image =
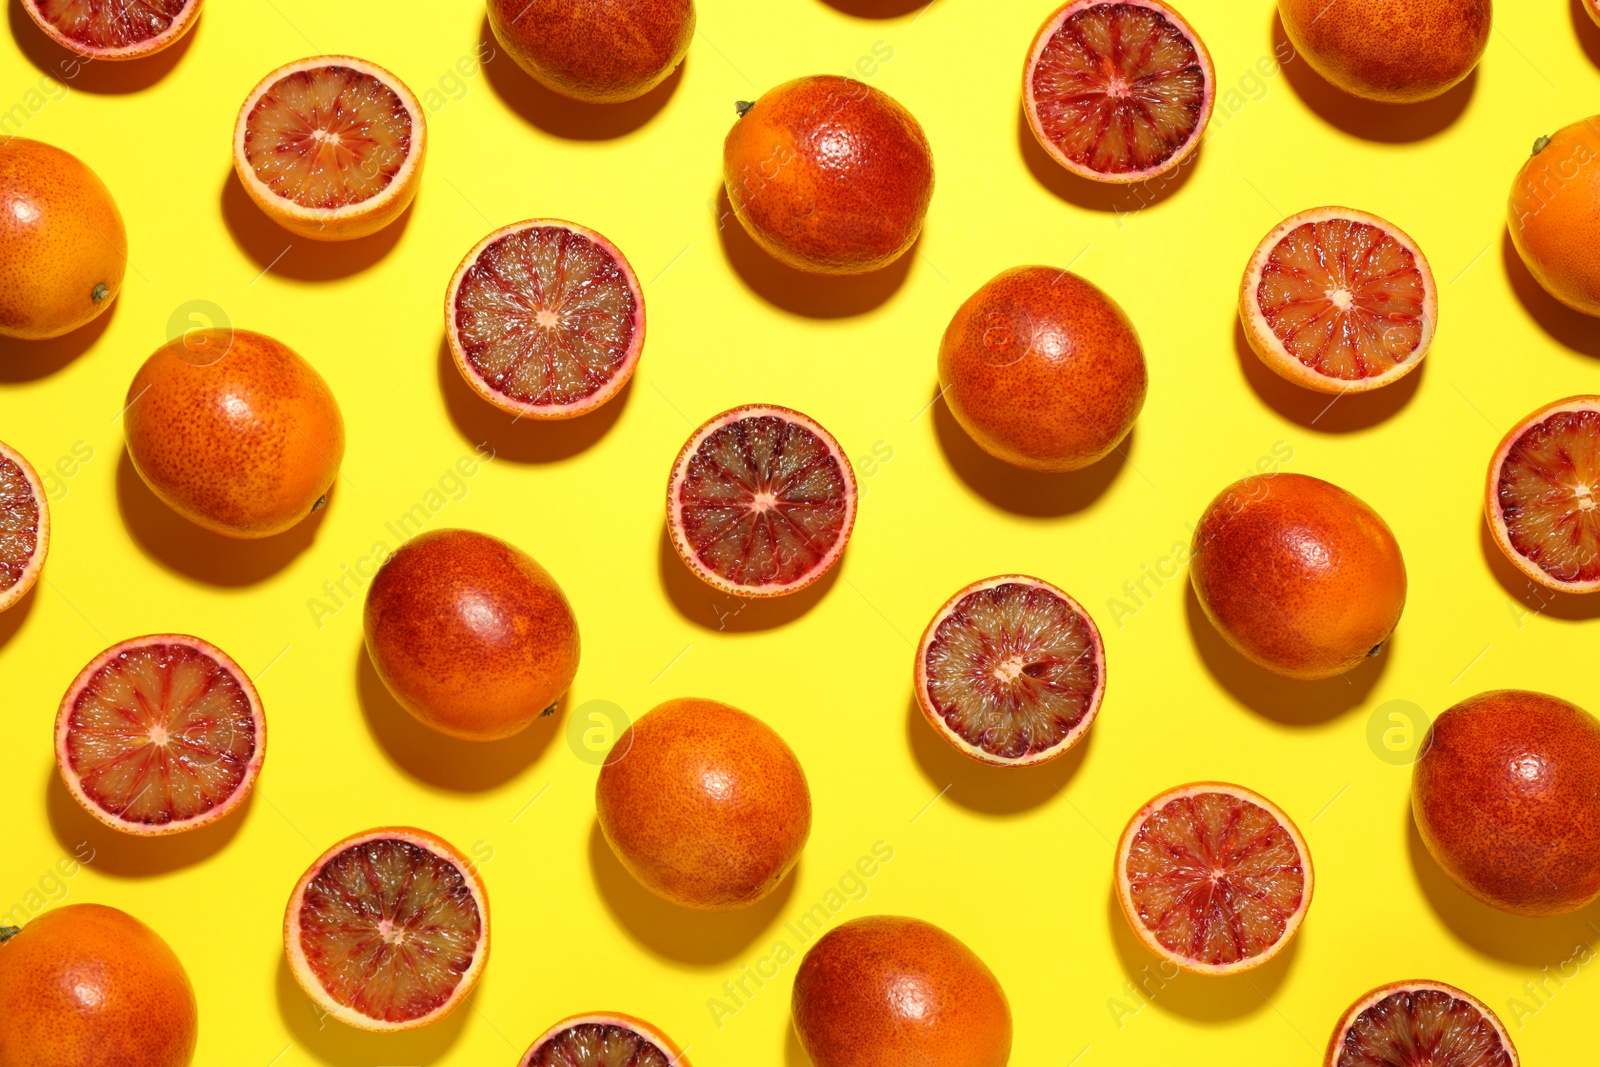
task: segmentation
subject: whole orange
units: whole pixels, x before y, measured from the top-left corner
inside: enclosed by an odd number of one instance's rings
[[[343,420],[331,391],[314,368],[279,340],[249,331],[218,328],[191,331],[161,347],[145,361],[129,388],[124,422],[129,457],[154,494],[195,524],[233,538],[261,538],[285,532],[322,506],[337,476],[345,445]]]
[[[790,267],[819,274],[859,274],[884,268],[910,249],[919,235],[931,200],[934,179],[931,152],[922,128],[910,112],[886,94],[857,80],[836,76],[816,76],[797,79],[773,88],[753,104],[740,103],[740,116],[724,141],[724,176],[727,194],[737,217],[758,245]]]
[[[1552,136],[1539,138],[1513,183],[1508,208],[1508,228],[1514,244],[1531,274],[1547,292],[1569,307],[1592,316],[1600,316],[1600,116],[1593,116],[1564,127]]]
[[[1075,471],[1101,460],[1124,440],[1142,409],[1149,379],[1138,335],[1123,310],[1097,286],[1068,272],[1046,267],[1022,267],[1006,271],[981,288],[961,306],[945,332],[939,352],[938,373],[944,400],[957,420],[983,449],[1003,461],[1035,471]]]
[[[1600,721],[1571,703],[1542,693],[1506,690],[1479,694],[1448,709],[1432,724],[1413,772],[1412,811],[1425,846],[1451,878],[1473,896],[1503,911],[1544,917],[1574,911],[1600,897]]]
[[[641,96],[664,81],[684,59],[695,35],[696,17],[693,0],[488,0],[488,19],[496,39],[519,66],[547,88],[574,99],[598,103],[624,102]]]
[[[1484,54],[1492,27],[1492,0],[1279,0],[1279,13],[1290,42],[1318,74],[1336,86],[1356,96],[1387,103],[1413,103],[1438,97],[1466,78]]]
[[[192,987],[180,960],[156,932],[121,910],[97,904],[75,904],[48,910],[19,930],[0,927],[0,1064],[12,1067],[185,1067],[192,1062],[198,1034],[198,1011]]]
[[[473,531],[448,529],[423,532],[404,544],[383,563],[367,591],[364,612],[364,639],[374,667],[396,700],[424,724],[443,733],[468,740],[496,740],[516,734],[553,708],[575,679],[580,653],[579,632],[573,610],[555,579],[532,557],[503,540]]]
[[[1368,505],[1338,486],[1301,474],[1279,473],[1247,478],[1225,489],[1208,507],[1192,537],[1190,579],[1204,612],[1230,645],[1250,660],[1285,677],[1314,680],[1341,675],[1380,653],[1401,618],[1408,582],[1399,546],[1388,526]]]
[[[912,918],[873,916],[849,921],[828,932],[808,950],[797,973],[792,994],[792,1011],[796,1033],[815,1067],[1004,1067],[1011,1053],[1012,1019],[1005,993],[989,968],[966,945],[937,926]]]
[[[811,830],[811,800],[805,775],[794,753],[771,727],[741,710],[712,700],[688,698],[666,701],[640,718],[617,739],[600,773],[595,794],[599,826],[622,863],[646,888],[675,904],[705,910],[729,910],[748,906],[772,892],[797,862]]]
[[[54,338],[84,325],[105,311],[119,293],[127,260],[127,238],[122,218],[108,189],[86,164],[62,149],[23,137],[0,138],[0,336],[27,339]]]

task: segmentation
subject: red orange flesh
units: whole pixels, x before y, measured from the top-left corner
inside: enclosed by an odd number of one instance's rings
[[[1490,530],[1501,551],[1528,578],[1554,590],[1578,593],[1600,592],[1600,396],[1585,395],[1554,402],[1529,415],[1505,435],[1491,462],[1486,493],[1486,514]]]
[[[670,1038],[643,1020],[618,1012],[595,1012],[573,1016],[557,1023],[534,1041],[519,1062],[520,1067],[691,1067]]]
[[[140,0],[136,2],[107,2],[103,0],[22,0],[24,9],[51,39],[72,51],[95,60],[131,60],[154,54],[177,42],[192,28],[199,15],[202,0]]]
[[[50,514],[46,491],[36,471],[21,454],[0,442],[0,612],[8,609],[27,595],[37,582],[48,554],[50,535]]]
[[[1357,1000],[1335,1026],[1324,1061],[1324,1067],[1503,1067],[1518,1067],[1518,1057],[1510,1036],[1489,1006],[1461,990],[1436,981],[1414,980],[1389,984],[1374,990]]]

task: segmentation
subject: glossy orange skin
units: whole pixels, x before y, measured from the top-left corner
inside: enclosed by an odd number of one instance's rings
[[[1600,316],[1600,115],[1580,120],[1558,131],[1524,163],[1512,186],[1508,209],[1508,227],[1512,240],[1528,270],[1546,291],[1570,308],[1592,316]]]
[[[335,482],[345,447],[343,419],[330,389],[314,368],[287,346],[270,337],[248,331],[221,329],[193,330],[161,347],[142,365],[129,388],[124,423],[129,457],[152,492],[189,521],[223,535],[247,539],[274,536],[293,527],[322,505]]]
[[[1503,690],[1480,694],[1451,707],[1433,723],[1413,772],[1412,805],[1417,827],[1429,851],[1454,881],[1470,894],[1498,909],[1525,915],[1546,916],[1573,912],[1600,897],[1600,721],[1572,703],[1538,692]]]
[[[194,991],[179,959],[161,937],[130,914],[99,904],[74,904],[47,910],[0,947],[0,1065],[19,1067],[186,1067],[193,1059],[198,1033],[198,1014]]]
[[[127,239],[123,221],[109,191],[91,169],[73,155],[51,145],[19,137],[0,139],[0,336],[23,339],[48,339],[84,326],[109,308],[120,290],[127,260]]]
[[[1484,54],[1492,27],[1492,0],[1337,0],[1279,0],[1279,11],[1288,39],[1318,74],[1342,90],[1366,99],[1391,103],[1414,103],[1438,97],[1466,78]]]
[[[811,801],[805,774],[792,750],[771,727],[741,710],[711,700],[689,698],[666,701],[642,717],[618,738],[601,771],[596,788],[597,815],[602,830],[622,864],[649,890],[678,905],[705,910],[729,910],[748,906],[772,892],[798,861],[811,829]]]
[[[943,336],[937,368],[945,402],[961,425],[986,452],[1013,465],[1037,471],[1060,472],[1082,469],[1104,458],[1125,439],[1142,409],[1148,386],[1147,367],[1135,328],[1121,308],[1103,291],[1077,275],[1047,267],[1021,267],[1006,271],[982,287],[960,307]]]
[[[396,700],[424,724],[443,733],[468,740],[497,740],[518,733],[551,709],[572,684],[579,663],[580,645],[577,623],[570,604],[554,578],[530,556],[503,540],[472,531],[445,529],[425,532],[411,539],[384,562],[367,590],[364,613],[365,643],[375,669]]]
[[[815,76],[793,80],[769,91],[745,110],[728,134],[724,147],[724,178],[729,201],[741,223],[759,246],[789,267],[820,274],[859,274],[885,268],[912,247],[921,231],[932,195],[934,178],[931,152],[924,132],[910,112],[886,94],[859,81],[837,76]]]
[[[966,945],[936,926],[917,919],[872,916],[847,922],[826,933],[806,954],[798,970],[792,994],[792,1013],[797,1034],[815,1067],[1003,1067],[1011,1056],[1012,1022],[1007,998],[992,972]]]
[[[636,99],[662,83],[684,59],[695,35],[696,15],[693,0],[488,0],[488,20],[499,43],[522,69],[550,90],[585,102],[614,103]]]
[[[1353,495],[1325,481],[1299,474],[1280,473],[1245,479],[1225,489],[1210,505],[1193,534],[1190,580],[1206,615],[1232,647],[1259,665],[1286,677],[1311,680],[1339,676],[1379,653],[1400,620],[1407,589],[1406,571],[1398,544],[1382,517]]]

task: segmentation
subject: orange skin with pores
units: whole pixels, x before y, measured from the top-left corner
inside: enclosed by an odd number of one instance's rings
[[[666,80],[684,59],[695,35],[696,13],[692,0],[488,0],[488,17],[492,31],[503,48],[524,71],[547,88],[570,98],[593,103],[618,103],[639,98]]]
[[[1485,51],[1492,28],[1492,0],[1307,0],[1279,0],[1279,13],[1290,42],[1318,74],[1338,88],[1362,98],[1389,103],[1416,103],[1440,96],[1469,76]]]
[[[1536,146],[1536,151],[1523,165],[1514,182],[1508,206],[1508,228],[1514,244],[1528,270],[1546,291],[1570,308],[1591,316],[1600,316],[1600,115],[1570,124]]]

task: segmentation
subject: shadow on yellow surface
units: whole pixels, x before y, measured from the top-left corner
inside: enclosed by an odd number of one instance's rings
[[[639,883],[616,858],[597,821],[592,825],[589,843],[589,863],[594,883],[607,909],[636,943],[650,952],[685,965],[712,966],[732,959],[751,945],[776,923],[793,894],[804,858],[770,895],[746,909],[727,912],[710,912],[679,907],[656,896]]]
[[[35,585],[32,589],[8,609],[0,614],[0,651],[8,644],[23,626],[32,610],[37,598],[39,586]]]
[[[376,672],[364,644],[357,648],[357,695],[369,731],[391,761],[406,775],[432,787],[459,792],[479,792],[497,787],[519,776],[545,753],[564,722],[568,697],[563,695],[555,712],[539,719],[522,732],[500,741],[476,742],[446,736],[421,723],[394,699]]]
[[[813,1062],[806,1053],[790,1018],[785,1019],[785,1033],[783,1067],[814,1067]]]
[[[1575,33],[1586,55],[1595,66],[1600,66],[1600,30],[1586,9],[1584,0],[1571,0],[1570,13]]]
[[[1112,884],[1109,888],[1107,918],[1124,975],[1138,992],[1137,998],[1124,989],[1116,1012],[1120,1026],[1136,1025],[1135,1015],[1149,1006],[1196,1021],[1217,1023],[1235,1020],[1270,1007],[1270,1000],[1284,981],[1297,955],[1304,928],[1270,961],[1253,970],[1229,976],[1211,976],[1183,972],[1150,951],[1132,930]],[[1314,922],[1315,903],[1306,923]]]
[[[1485,561],[1495,578],[1508,595],[1526,608],[1530,614],[1575,621],[1600,618],[1600,594],[1575,594],[1552,590],[1529,579],[1508,560],[1495,541],[1486,521],[1480,517],[1478,523],[1481,550]]]
[[[1259,398],[1282,417],[1303,427],[1329,433],[1344,433],[1375,426],[1395,416],[1409,404],[1417,392],[1433,356],[1424,357],[1422,364],[1405,377],[1390,385],[1366,393],[1326,394],[1301,387],[1283,378],[1266,365],[1250,346],[1242,323],[1235,315],[1233,333],[1234,345],[1241,372]]]
[[[928,723],[914,694],[910,697],[906,721],[907,740],[920,771],[934,790],[971,811],[998,816],[1020,815],[1055,797],[1078,772],[1093,742],[1093,727],[1071,751],[1045,764],[1025,767],[995,767],[970,758],[954,747]]]
[[[1017,140],[1019,151],[1033,178],[1059,199],[1084,209],[1127,216],[1159,204],[1176,194],[1189,182],[1204,151],[1203,147],[1197,149],[1176,171],[1141,182],[1127,183],[1096,182],[1079,176],[1061,165],[1041,146],[1029,123],[1024,104],[1019,100],[1017,115]]]
[[[392,1033],[373,1033],[359,1030],[324,1016],[322,1010],[301,989],[280,950],[275,984],[278,1013],[298,1048],[308,1052],[320,1062],[341,1067],[379,1067],[383,1065],[414,1065],[418,1067],[436,1062],[456,1043],[472,1010],[470,999],[437,1023],[415,1030]],[[473,996],[479,995],[483,987],[481,982]]]
[[[88,324],[57,338],[32,341],[0,338],[0,383],[18,383],[46,378],[62,370],[93,346],[107,329],[120,304],[120,299]]]
[[[747,598],[722,592],[701,581],[680,558],[664,523],[659,538],[658,569],[662,585],[673,605],[685,619],[707,629],[722,632],[750,632],[774,629],[796,621],[828,594],[837,580],[849,552],[809,586],[794,593],[775,597]]]
[[[167,569],[202,583],[232,587],[251,585],[263,581],[284,568],[311,545],[328,510],[336,505],[338,486],[329,495],[329,504],[284,533],[270,538],[243,540],[217,535],[190,522],[157,498],[138,474],[124,448],[119,454],[116,482],[118,508],[124,524],[136,544],[146,556]]]
[[[301,237],[281,227],[264,213],[250,198],[231,167],[223,182],[220,197],[221,214],[229,232],[238,246],[263,272],[303,281],[328,281],[347,277],[372,267],[384,258],[401,238],[414,212],[415,201],[392,223],[368,237],[345,241],[322,241]],[[249,324],[234,323],[241,328]]]
[[[1259,714],[1286,725],[1301,726],[1323,723],[1361,705],[1388,665],[1396,639],[1392,635],[1384,652],[1343,675],[1319,681],[1303,681],[1282,677],[1259,667],[1235,651],[1208,620],[1191,584],[1185,580],[1186,611],[1191,638],[1196,650],[1213,677],[1236,701]]]
[[[1476,68],[1459,84],[1435,99],[1413,104],[1389,104],[1366,100],[1347,93],[1325,80],[1293,49],[1274,6],[1271,31],[1273,47],[1277,56],[1291,56],[1281,67],[1294,91],[1315,114],[1330,125],[1352,136],[1383,143],[1409,143],[1435,136],[1450,127],[1465,111],[1475,91],[1478,77]]]
[[[1515,247],[1507,229],[1502,237],[1502,259],[1511,285],[1520,303],[1542,330],[1568,349],[1591,358],[1600,358],[1600,320],[1569,308],[1545,291],[1529,271]],[[1508,190],[1511,177],[1508,173]]]
[[[503,102],[523,120],[554,136],[575,140],[604,140],[623,136],[645,125],[663,109],[681,82],[688,59],[658,86],[638,99],[616,104],[596,104],[573,100],[546,88],[521,69],[495,38],[486,15],[481,22],[479,55],[492,57],[484,65],[490,85]],[[729,101],[730,122],[734,112]]]
[[[73,799],[52,763],[46,785],[46,807],[51,828],[59,845],[67,852],[76,855],[96,871],[113,877],[140,878],[173,872],[199,864],[223,849],[241,829],[254,803],[254,792],[234,811],[214,824],[168,836],[144,837],[117,832],[91,816]],[[86,844],[92,853],[81,848]]]
[[[438,381],[450,419],[461,436],[474,447],[486,446],[493,451],[493,457],[519,463],[552,463],[578,455],[598,443],[611,430],[627,406],[633,390],[632,378],[612,399],[593,412],[573,419],[553,420],[520,419],[493,406],[471,389],[454,363],[446,340],[441,337],[438,354]]]
[[[902,287],[921,244],[921,236],[900,258],[886,268],[867,274],[843,276],[820,275],[797,270],[779,262],[756,244],[734,213],[724,185],[719,181],[716,194],[719,235],[724,254],[743,284],[767,303],[795,315],[823,319],[840,318],[863,314],[882,305]]]
[[[937,388],[932,413],[939,444],[948,462],[967,487],[994,506],[1019,515],[1038,517],[1060,517],[1084,511],[1100,499],[1122,472],[1138,434],[1137,426],[1109,457],[1083,470],[1061,474],[1027,471],[990,456],[964,431]]]
[[[823,0],[827,4],[843,13],[860,18],[886,19],[906,15],[932,6],[932,0]]]
[[[11,29],[19,48],[39,70],[72,89],[99,94],[125,94],[138,92],[157,83],[182,60],[198,35],[205,33],[205,17],[203,12],[192,29],[178,41],[155,55],[134,61],[120,62],[87,60],[53,42],[33,21],[23,8],[21,0],[11,0],[9,13]]]
[[[1593,905],[1564,916],[1537,918],[1509,914],[1484,904],[1457,886],[1429,853],[1412,816],[1408,794],[1403,810],[1411,865],[1416,882],[1435,913],[1456,939],[1479,953],[1507,963],[1534,968],[1560,965],[1592,941],[1600,908]]]

